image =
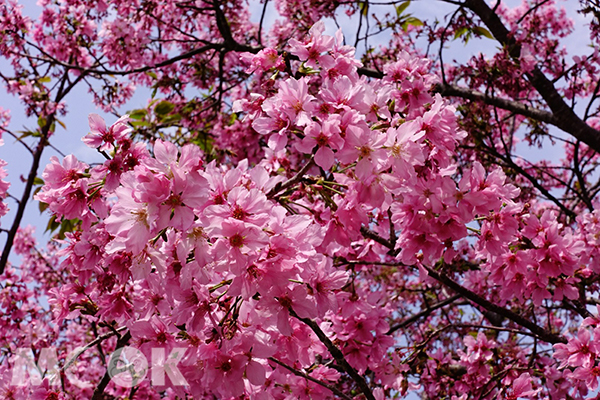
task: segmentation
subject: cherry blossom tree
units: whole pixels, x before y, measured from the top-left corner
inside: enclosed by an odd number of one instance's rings
[[[10,192],[4,161],[0,161],[0,217],[14,210],[0,227],[5,242],[0,262],[0,361],[0,393],[7,399],[149,398],[368,399],[402,398],[416,392],[425,399],[584,399],[598,391],[600,343],[600,230],[598,165],[600,149],[599,86],[600,5],[592,0],[562,3],[546,0],[526,0],[514,8],[499,1],[469,0],[440,2],[450,13],[435,18],[409,2],[265,0],[251,5],[244,1],[192,0],[167,1],[39,0],[40,17],[29,18],[17,0],[4,0],[0,7],[2,78],[7,92],[18,97],[36,126],[20,132],[12,128],[9,110],[0,109],[0,130],[4,139],[32,153],[21,196]],[[42,153],[57,150],[75,87],[86,87],[107,117],[101,117],[90,103],[89,127],[68,128],[105,159],[99,164],[56,153],[43,168]],[[52,240],[39,245],[32,228],[23,226],[24,210],[35,201],[48,216]],[[576,29],[566,10],[585,20],[586,52],[572,55],[566,48]],[[486,54],[474,51],[463,61],[448,62],[450,46],[469,53],[474,42],[486,45]],[[146,107],[123,110],[137,88],[149,88]],[[561,157],[528,158],[527,148],[561,149]]]

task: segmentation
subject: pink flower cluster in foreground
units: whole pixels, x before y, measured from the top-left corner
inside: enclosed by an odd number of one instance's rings
[[[428,61],[403,54],[385,68],[385,78],[375,82],[359,76],[353,47],[343,46],[341,32],[330,38],[318,22],[304,41],[291,40],[291,53],[299,58],[305,73],[263,84],[251,100],[239,99],[234,108],[268,145],[265,156],[255,164],[244,160],[234,165],[203,162],[202,150],[191,143],[180,148],[159,139],[150,148],[131,139],[127,116],[108,126],[97,114],[89,116],[90,130],[83,142],[109,156],[103,164],[90,166],[71,156],[52,159],[42,175],[45,184],[35,198],[49,206],[57,221],[71,223],[63,247],[37,251],[29,232],[20,232],[15,248],[31,268],[24,277],[55,273],[56,288],[42,291],[55,311],[52,322],[38,315],[27,286],[10,287],[18,272],[9,267],[0,301],[7,303],[7,315],[25,329],[22,334],[3,329],[21,347],[43,348],[61,342],[61,361],[75,346],[88,344],[98,332],[111,335],[106,346],[118,346],[119,332],[129,331],[132,344],[149,357],[153,348],[187,348],[179,367],[189,386],[166,383],[158,389],[145,380],[137,390],[141,397],[247,398],[325,398],[363,391],[354,373],[365,377],[377,400],[419,387],[409,377],[419,375],[420,388],[432,397],[442,392],[461,399],[499,378],[503,388],[491,387],[487,396],[510,398],[566,398],[567,394],[597,389],[598,367],[597,319],[589,317],[567,344],[543,345],[532,351],[534,338],[507,326],[497,334],[477,333],[458,338],[428,329],[451,318],[457,326],[464,322],[457,308],[447,314],[432,314],[408,330],[394,329],[399,313],[420,304],[419,285],[435,285],[427,269],[443,272],[461,264],[462,285],[473,293],[492,293],[494,302],[506,308],[576,300],[579,295],[573,284],[596,274],[600,248],[598,213],[584,213],[573,227],[558,223],[554,212],[519,200],[520,192],[498,167],[486,170],[477,160],[459,170],[454,153],[465,134],[457,125],[454,107],[430,91],[434,81]],[[52,385],[13,388],[6,366],[2,366],[0,387],[4,396],[67,396]],[[76,376],[82,381],[98,382],[104,372],[104,353],[95,358],[86,353],[78,361]],[[246,57],[251,72],[269,74],[283,65],[273,48]],[[95,388],[63,380],[63,389],[74,397],[89,398]],[[540,326],[561,324],[555,315],[538,315]],[[125,396],[128,391],[112,384],[107,390],[115,396]],[[1,180],[0,197],[7,189]],[[509,359],[499,366],[497,357]]]

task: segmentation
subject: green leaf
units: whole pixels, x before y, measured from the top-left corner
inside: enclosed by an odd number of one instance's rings
[[[57,121],[58,123],[62,128],[66,130],[67,128],[65,124],[65,123],[60,120],[56,119],[56,123]]]
[[[175,114],[169,115],[161,119],[161,122],[164,124],[174,124],[180,121],[182,117],[181,114],[177,113]]]
[[[17,131],[17,133],[21,133],[21,136],[18,137],[17,140],[18,141],[33,135],[33,132],[29,131]]]
[[[43,185],[44,183],[43,179],[39,178],[40,177],[35,177],[33,181],[33,184],[36,185]]]
[[[48,208],[49,204],[44,202],[39,201],[38,205],[40,213],[41,214]]]
[[[457,39],[461,37],[466,33],[467,33],[469,29],[466,27],[462,27],[456,30],[454,35],[454,39]]]
[[[65,238],[65,233],[69,232],[73,232],[73,231],[77,225],[81,222],[79,219],[75,218],[76,219],[67,220],[63,220],[61,224],[60,225],[60,229],[58,234],[58,238],[62,240],[63,239]]]
[[[369,9],[368,2],[366,1],[361,1],[359,2],[360,6],[361,12],[363,16],[368,16],[368,7]]]
[[[402,14],[410,4],[410,1],[406,1],[401,3],[397,6],[396,5],[396,10],[397,16],[401,16]]]
[[[407,17],[404,22],[405,23],[409,25],[418,26],[423,26],[424,24],[421,20],[415,17]]]
[[[46,232],[53,232],[61,225],[57,220],[56,222],[56,218],[53,214],[49,220],[49,221],[47,225],[45,233]]]
[[[147,110],[143,109],[135,109],[129,113],[129,118],[136,120],[141,120],[145,118],[148,113]]]
[[[46,125],[47,121],[46,118],[42,117],[39,117],[38,120],[38,125],[41,129],[42,128]]]
[[[485,28],[478,26],[477,26],[473,28],[473,32],[478,35],[481,36],[494,40],[495,39],[493,35],[490,32],[490,31]]]
[[[47,76],[43,77],[42,77],[38,79],[38,82],[42,83],[46,83],[51,82],[51,78]]]
[[[133,120],[135,121],[130,121],[130,124],[134,127],[149,127],[153,125],[150,122],[146,121],[137,121]]]
[[[151,77],[155,79],[158,79],[157,74],[155,72],[151,71],[147,71],[146,74]]]
[[[464,39],[465,45],[466,45],[472,36],[472,32],[470,29],[465,36]]]
[[[170,102],[165,100],[158,103],[154,109],[155,114],[160,116],[163,115],[170,114],[168,113],[172,112],[175,107],[175,105],[174,104]]]
[[[207,135],[199,132],[197,137],[192,140],[192,143],[196,144],[199,148],[200,147],[203,152],[210,155],[213,149],[213,145],[214,139]]]
[[[60,229],[58,233],[58,239],[62,240],[63,239],[65,238],[65,233],[68,232],[72,232],[73,230],[73,224],[72,220],[63,220],[60,226]]]
[[[33,198],[31,199],[35,199],[35,196],[40,192],[43,187],[44,186],[37,186],[34,190],[31,197]]]

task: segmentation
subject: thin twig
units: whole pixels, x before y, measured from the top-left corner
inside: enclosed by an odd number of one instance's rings
[[[264,20],[269,0],[264,0],[264,4],[262,9],[261,16],[259,23],[258,32],[258,43],[261,47],[262,45],[262,32]]]
[[[95,346],[99,344],[103,341],[109,338],[118,334],[118,332],[122,331],[126,329],[126,327],[122,327],[115,330],[99,336],[85,346],[79,349],[68,362],[67,361],[61,371],[66,371],[78,358],[82,354],[86,351]]]
[[[267,198],[271,199],[271,198],[275,197],[278,193],[294,185],[300,181],[308,170],[314,165],[314,155],[300,170],[295,176],[291,178],[287,181],[283,183],[279,182],[267,193]]]
[[[309,318],[302,318],[297,315],[294,310],[290,308],[289,311],[291,315],[309,326],[319,339],[326,347],[337,363],[354,381],[358,386],[361,391],[368,400],[376,400],[364,377],[357,372],[346,360],[341,350],[337,347],[321,329],[316,322]]]
[[[312,377],[311,376],[296,369],[272,357],[267,358],[273,362],[285,368],[297,376],[302,377],[323,387],[331,391],[338,396],[344,399],[349,400],[353,399],[335,387]]]
[[[388,335],[392,334],[398,330],[410,325],[420,319],[427,316],[437,309],[445,306],[452,303],[462,296],[458,294],[439,302],[412,316],[404,320],[398,324],[390,328],[386,334]]]

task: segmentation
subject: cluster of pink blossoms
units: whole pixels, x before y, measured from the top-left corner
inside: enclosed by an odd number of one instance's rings
[[[3,201],[7,198],[7,193],[10,183],[4,180],[8,175],[4,168],[7,164],[5,160],[0,159],[0,218],[8,213],[8,205]],[[4,145],[4,141],[2,137],[2,128],[5,128],[10,120],[10,115],[8,111],[0,107],[0,147]]]
[[[4,180],[7,176],[7,171],[3,168],[7,165],[6,161],[0,159],[0,217],[5,216],[8,211],[8,205],[3,201],[7,197],[7,193],[10,183]],[[0,146],[4,143],[0,142]]]
[[[392,325],[421,303],[418,286],[435,285],[426,268],[446,272],[474,293],[492,292],[501,305],[516,306],[575,300],[574,280],[600,272],[582,267],[580,257],[597,258],[595,251],[584,255],[583,241],[594,242],[595,213],[582,217],[587,235],[559,224],[554,213],[521,204],[518,190],[498,167],[488,172],[475,160],[468,169],[459,169],[455,158],[458,142],[466,136],[456,123],[455,109],[430,91],[434,80],[427,61],[401,53],[398,61],[385,67],[382,81],[370,81],[359,75],[353,47],[345,46],[340,32],[334,37],[323,35],[324,25],[318,22],[304,41],[291,40],[290,52],[300,59],[297,76],[264,83],[251,101],[239,99],[234,108],[267,144],[263,160],[232,164],[204,163],[202,150],[191,144],[180,147],[157,139],[151,148],[131,140],[127,116],[109,126],[93,113],[85,143],[107,155],[105,163],[91,167],[72,156],[53,158],[43,173],[45,185],[35,198],[48,205],[57,220],[75,227],[66,234],[65,244],[52,263],[64,281],[48,293],[57,331],[71,320],[81,329],[69,329],[69,336],[92,327],[95,335],[114,333],[107,345],[114,348],[116,332],[129,331],[130,342],[150,359],[153,349],[186,349],[179,366],[187,385],[166,381],[154,391],[146,380],[139,390],[148,397],[240,398],[329,398],[341,393],[366,392],[361,383],[371,387],[370,396],[379,399],[418,388],[408,377],[420,374],[425,392],[460,397],[460,393],[475,392],[499,376],[504,388],[490,387],[488,396],[541,398],[569,393],[568,382],[583,381],[580,392],[597,388],[597,380],[582,373],[595,370],[595,347],[584,322],[579,337],[555,346],[559,366],[551,357],[530,354],[513,339],[491,338],[482,333],[459,340],[431,330],[429,325],[450,318],[459,326],[463,321],[458,311],[436,316],[403,331]],[[245,58],[258,75],[281,68],[282,61],[272,49]],[[512,367],[505,371],[492,361],[499,354],[510,357]],[[439,340],[454,352],[450,355],[426,346]],[[101,367],[78,375],[98,382]],[[88,398],[94,388],[74,385],[71,389]],[[31,390],[45,397],[55,390],[45,385]],[[112,384],[106,389],[116,395],[124,395],[124,389]],[[548,372],[543,390],[539,371]],[[287,160],[287,174],[280,174],[283,160]],[[453,368],[457,371],[453,383],[447,380]],[[482,268],[467,268],[476,261]],[[361,382],[353,373],[369,378]]]

